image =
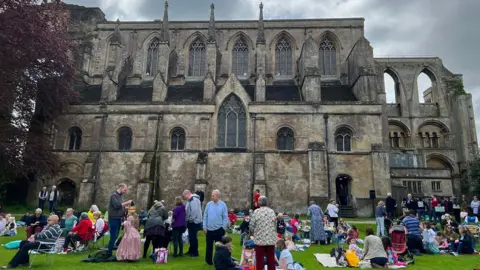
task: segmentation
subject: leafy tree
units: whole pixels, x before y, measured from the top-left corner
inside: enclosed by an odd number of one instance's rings
[[[1,0],[0,5],[0,139],[0,186],[14,179],[20,175],[53,175],[57,173],[59,168],[55,155],[49,151],[52,123],[77,96],[73,89],[75,69],[73,56],[76,50],[75,45],[68,37],[68,14],[63,3],[59,0],[38,4],[38,0]]]
[[[468,194],[479,195],[480,193],[480,156],[476,156],[474,159],[467,163],[466,167],[464,169],[461,174],[461,185],[462,193],[464,194]]]

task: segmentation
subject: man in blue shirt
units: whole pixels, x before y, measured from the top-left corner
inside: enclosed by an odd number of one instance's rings
[[[417,255],[425,252],[422,241],[420,223],[418,219],[416,218],[415,211],[407,211],[406,216],[402,221],[401,224],[406,227],[407,231],[407,246],[409,251]]]
[[[220,190],[213,190],[211,197],[212,201],[209,202],[206,206],[203,217],[203,229],[206,234],[206,254],[205,259],[207,264],[213,265],[213,246],[216,241],[220,241],[225,234],[225,230],[227,226],[228,222],[228,212],[227,207],[225,203],[219,199],[220,194]]]

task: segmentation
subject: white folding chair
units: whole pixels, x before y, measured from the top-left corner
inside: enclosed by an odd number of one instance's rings
[[[56,252],[56,246],[58,241],[60,240],[61,234],[60,234],[55,241],[56,242],[46,242],[38,241],[40,244],[37,249],[34,249],[29,251],[29,255],[33,255],[33,257],[30,261],[30,265],[28,266],[31,268],[33,264],[33,263],[38,255],[45,255],[46,257],[46,264],[52,264],[53,260],[53,256]]]

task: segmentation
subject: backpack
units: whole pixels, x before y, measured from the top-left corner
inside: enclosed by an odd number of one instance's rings
[[[96,263],[107,262],[116,261],[116,257],[111,255],[108,251],[109,250],[98,250],[89,255],[87,259],[82,260],[82,262],[89,262]]]
[[[340,246],[336,246],[338,247],[332,249],[330,253],[331,257],[334,257],[338,266],[345,267],[349,266],[348,265],[345,255],[346,252],[344,248]]]
[[[168,260],[168,250],[164,248],[157,248],[159,249],[155,249],[153,258],[153,262],[156,264],[167,264]]]

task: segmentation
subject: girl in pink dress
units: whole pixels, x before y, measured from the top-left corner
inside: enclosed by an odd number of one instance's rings
[[[119,246],[117,250],[117,261],[134,261],[138,260],[141,256],[141,242],[140,235],[138,229],[138,216],[134,213],[130,213],[127,218],[127,220],[123,223],[124,227],[124,234]]]

